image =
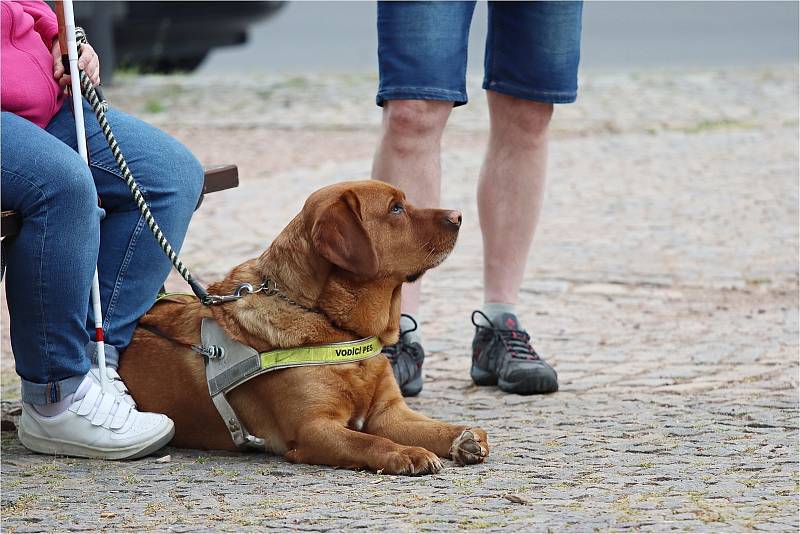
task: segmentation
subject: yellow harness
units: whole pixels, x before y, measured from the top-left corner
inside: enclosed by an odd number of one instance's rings
[[[214,319],[204,318],[201,324],[201,346],[191,346],[194,351],[204,355],[206,379],[212,400],[225,423],[234,443],[240,448],[251,447],[264,450],[264,440],[250,434],[241,422],[224,395],[242,384],[262,374],[281,369],[301,366],[343,364],[356,362],[378,356],[382,351],[382,344],[377,337],[369,337],[352,341],[274,350],[260,353],[254,349],[230,338]],[[160,295],[156,302],[164,298],[175,294]],[[153,330],[147,329],[159,335],[165,336]]]
[[[381,353],[382,345],[376,336],[353,341],[276,350],[260,353],[260,360],[261,370],[266,371],[293,366],[320,365],[348,363],[373,357]]]

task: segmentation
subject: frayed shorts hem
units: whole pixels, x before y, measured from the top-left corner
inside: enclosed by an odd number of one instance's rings
[[[395,88],[382,88],[378,93],[376,99],[376,104],[382,107],[385,101],[390,100],[425,100],[446,101],[453,102],[453,106],[460,106],[466,104],[468,100],[466,92],[440,89],[431,87],[399,87]]]
[[[487,91],[491,90],[499,93],[531,101],[556,104],[564,104],[576,102],[577,97],[577,91],[558,91],[536,90],[521,87],[503,82],[488,80],[484,80],[482,87]]]

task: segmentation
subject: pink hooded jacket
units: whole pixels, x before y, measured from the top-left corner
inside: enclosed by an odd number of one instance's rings
[[[60,109],[64,99],[64,93],[53,76],[53,61],[51,49],[58,34],[57,18],[49,6],[42,1],[21,2],[2,0],[0,4],[0,106],[2,110],[12,112],[44,128]]]

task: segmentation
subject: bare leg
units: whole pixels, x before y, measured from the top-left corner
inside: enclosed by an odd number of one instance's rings
[[[483,241],[484,271],[484,302],[516,304],[529,252],[542,205],[547,159],[547,131],[553,108],[552,104],[533,102],[487,90],[491,122],[490,141],[478,184],[478,209]]]
[[[374,159],[372,178],[392,184],[405,192],[409,202],[420,207],[438,207],[440,202],[441,166],[441,140],[443,131],[452,108],[452,102],[413,100],[392,100],[385,103],[383,110],[383,132]],[[416,314],[419,308],[420,292],[420,282],[404,285],[401,300],[401,308],[404,313]]]

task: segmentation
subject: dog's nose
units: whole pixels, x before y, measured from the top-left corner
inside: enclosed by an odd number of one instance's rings
[[[462,215],[460,211],[454,210],[448,212],[446,216],[446,221],[451,224],[457,227],[460,227],[462,220]]]

